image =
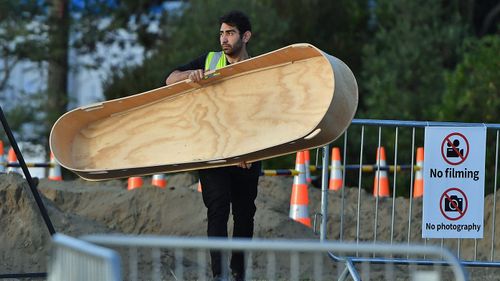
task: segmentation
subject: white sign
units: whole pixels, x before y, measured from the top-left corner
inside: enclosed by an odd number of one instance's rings
[[[426,127],[425,132],[424,155],[423,173],[424,187],[422,224],[422,238],[483,238],[484,218],[484,193],[485,159],[486,127]]]

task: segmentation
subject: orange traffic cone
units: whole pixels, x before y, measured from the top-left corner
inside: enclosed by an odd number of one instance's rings
[[[16,156],[15,152],[12,147],[11,147],[8,152],[8,156],[7,160],[8,164],[17,164],[18,162],[17,156]],[[8,167],[7,172],[10,173],[19,173],[19,172],[18,168],[14,167]]]
[[[5,154],[4,149],[3,141],[0,140],[0,173],[4,173],[6,169],[5,168],[7,163],[5,157],[4,152]]]
[[[154,174],[152,178],[152,185],[161,188],[165,188],[167,185],[167,181],[164,174]]]
[[[375,175],[374,184],[373,196],[386,197],[390,196],[389,191],[389,183],[388,179],[387,170],[377,170]],[[387,166],[386,161],[386,156],[384,147],[380,147],[377,151],[376,162],[377,160],[376,165],[383,167]]]
[[[141,188],[143,184],[143,180],[142,177],[129,177],[128,182],[128,186],[127,190],[132,190],[137,188]]]
[[[49,169],[49,174],[48,178],[49,180],[58,181],[62,181],[62,179],[61,168],[58,162],[56,161],[54,156],[52,152],[50,154],[50,162],[51,166]]]
[[[307,183],[311,183],[312,182],[310,170],[310,152],[309,150],[305,150],[304,153],[305,167],[305,171],[306,181]]]
[[[417,150],[416,162],[416,166],[419,168],[415,173],[415,177],[413,191],[413,197],[422,197],[424,192],[423,177],[423,172],[424,152],[424,148],[422,147],[418,147]]]
[[[200,192],[202,192],[202,187],[201,182],[199,179],[197,191]]]
[[[331,170],[329,184],[329,190],[332,190],[337,191],[341,189],[343,183],[342,170],[340,154],[340,149],[337,147],[333,147],[332,149],[331,164]]]
[[[308,189],[305,176],[305,161],[303,152],[297,152],[296,165],[295,169],[299,171],[299,175],[294,176],[294,180],[291,197],[289,217],[311,228],[311,221],[308,212]]]

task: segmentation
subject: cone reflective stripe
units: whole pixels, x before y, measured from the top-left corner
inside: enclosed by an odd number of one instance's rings
[[[311,221],[309,217],[308,208],[308,195],[307,184],[302,184],[296,185],[294,184],[292,192],[291,202],[290,209],[290,218],[303,224],[307,226],[311,227]]]
[[[3,141],[0,140],[0,172],[5,172],[6,168],[6,161],[4,153],[5,153],[4,148]]]
[[[12,147],[11,147],[8,152],[8,156],[7,160],[8,164],[13,164],[18,163],[18,160],[16,155],[15,152]],[[14,167],[8,167],[7,172],[10,173],[19,173],[19,172],[18,168]]]
[[[343,182],[342,173],[342,168],[340,154],[340,149],[337,147],[333,147],[332,149],[331,164],[331,170],[329,184],[329,190],[333,190],[336,191],[341,189],[342,187]]]
[[[418,147],[417,149],[416,166],[420,168],[415,172],[415,177],[413,191],[413,197],[422,197],[423,195],[424,190],[423,177],[423,173],[424,153],[424,148],[422,147]]]
[[[155,186],[162,188],[165,188],[167,184],[167,182],[164,174],[154,174],[152,178],[152,185]]]
[[[51,166],[49,169],[49,174],[48,178],[49,180],[58,181],[62,181],[62,179],[61,168],[59,164],[55,159],[53,154],[51,151],[50,156],[50,162]]]
[[[294,180],[292,189],[292,193],[290,203],[290,212],[289,216],[294,220],[299,222],[311,228],[311,221],[308,214],[308,189],[305,174],[305,167],[304,152],[297,152],[296,167],[295,169],[299,171],[299,175],[294,176]]]
[[[309,150],[305,150],[304,152],[305,168],[305,174],[307,184],[312,182],[310,170],[310,152]]]
[[[387,172],[386,170],[378,170],[375,172],[374,185],[373,196],[386,197],[390,196],[389,191],[389,184]],[[384,147],[381,147],[377,150],[376,165],[382,166],[386,166],[386,156]]]
[[[129,177],[128,181],[128,185],[127,189],[130,190],[136,189],[137,188],[141,188],[143,184],[143,180],[142,177]]]

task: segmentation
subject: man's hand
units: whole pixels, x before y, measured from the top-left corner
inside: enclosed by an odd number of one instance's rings
[[[187,79],[189,79],[194,82],[198,82],[204,79],[204,70],[202,69],[198,69],[196,70],[192,70],[180,71],[176,70],[171,73],[167,78],[165,82],[167,86],[177,82]]]
[[[188,78],[192,81],[194,82],[198,82],[204,79],[204,70],[200,69],[196,69],[198,70],[193,70],[188,74]]]
[[[237,164],[237,166],[241,168],[250,169],[252,165],[251,163],[248,163],[244,161]]]

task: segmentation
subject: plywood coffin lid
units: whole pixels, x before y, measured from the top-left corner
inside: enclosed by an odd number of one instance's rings
[[[303,43],[291,45],[229,66],[209,73],[209,77],[197,83],[187,80],[127,97],[81,107],[68,112],[59,118],[53,126],[50,137],[50,147],[60,164],[84,178],[92,180],[99,180],[165,172],[181,171],[232,165],[242,161],[254,161],[291,153],[303,149],[322,146],[336,139],[349,125],[357,108],[358,94],[356,81],[350,69],[340,60],[323,52],[312,45]]]

